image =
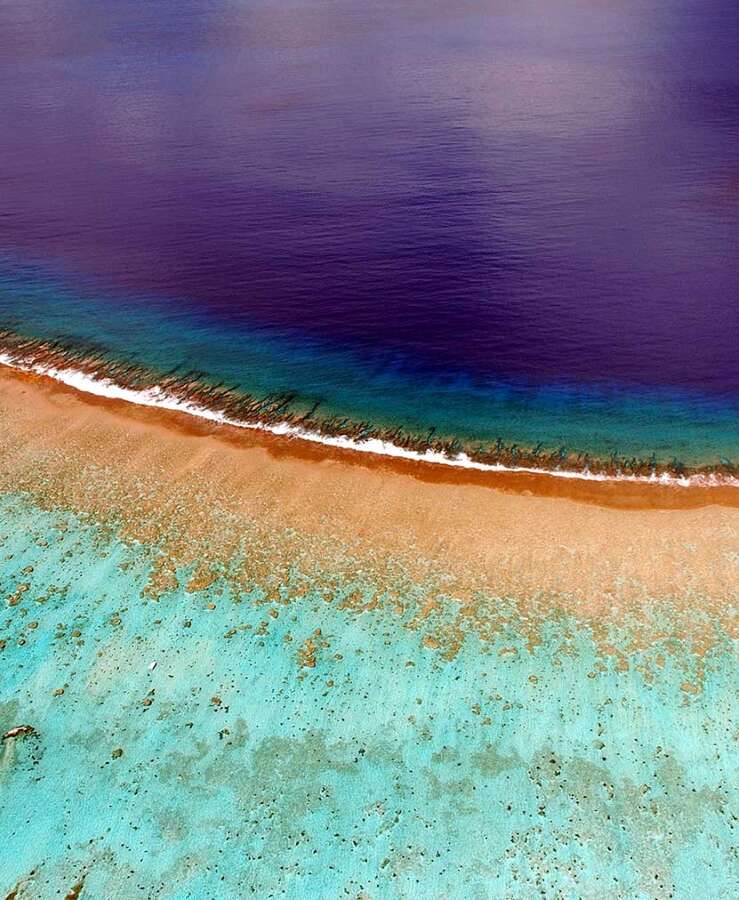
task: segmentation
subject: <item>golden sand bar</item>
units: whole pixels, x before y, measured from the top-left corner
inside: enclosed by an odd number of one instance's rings
[[[186,415],[83,395],[48,379],[0,369],[0,409],[3,479],[31,471],[34,465],[59,457],[97,470],[113,467],[131,481],[135,474],[157,477],[158,491],[170,486],[217,484],[236,510],[255,518],[281,522],[308,532],[321,531],[363,541],[389,552],[421,552],[425,558],[471,566],[501,580],[514,572],[518,589],[561,591],[602,595],[619,593],[626,584],[655,596],[701,590],[713,595],[726,593],[736,583],[739,542],[739,489],[728,487],[685,487],[566,479],[515,473],[473,472],[360,454],[206,422]]]

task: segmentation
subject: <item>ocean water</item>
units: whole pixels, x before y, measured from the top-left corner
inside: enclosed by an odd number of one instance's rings
[[[739,13],[732,0],[580,3],[552,0],[534,5],[507,3],[270,2],[82,3],[9,2],[0,13],[3,212],[0,222],[0,328],[98,351],[161,371],[197,369],[206,383],[224,382],[250,393],[290,392],[298,409],[425,435],[556,451],[731,469],[737,458],[739,383],[736,348],[739,325],[737,125]]]

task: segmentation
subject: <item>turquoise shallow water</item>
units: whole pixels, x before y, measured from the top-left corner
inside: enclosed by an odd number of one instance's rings
[[[266,604],[259,585],[236,597],[219,581],[195,595],[179,587],[154,601],[142,594],[156,557],[156,547],[122,542],[113,530],[58,510],[41,510],[29,496],[5,495],[0,501],[0,587],[6,604],[0,625],[0,730],[31,723],[38,733],[5,741],[0,752],[1,888],[20,885],[17,897],[52,898],[84,880],[84,896],[204,898],[271,897],[430,898],[628,897],[727,898],[734,894],[736,773],[731,751],[734,656],[722,640],[707,656],[702,692],[689,695],[679,689],[697,662],[666,632],[666,666],[652,683],[637,669],[641,653],[632,650],[628,672],[602,663],[587,629],[565,619],[545,623],[542,643],[530,650],[514,626],[484,644],[471,634],[455,658],[447,661],[421,644],[418,633],[378,611],[356,614],[322,600],[320,586],[288,606]],[[299,666],[298,646],[312,636],[316,666]],[[616,647],[629,648],[630,632],[627,623],[610,637]]]

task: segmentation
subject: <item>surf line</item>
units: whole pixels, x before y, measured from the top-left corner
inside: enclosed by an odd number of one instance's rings
[[[142,389],[124,387],[105,377],[97,378],[78,369],[26,361],[11,353],[0,351],[0,364],[12,369],[49,378],[80,392],[143,406],[178,412],[227,426],[266,432],[276,436],[299,439],[339,449],[429,464],[493,473],[517,473],[602,482],[621,482],[684,487],[712,487],[739,486],[739,478],[708,473],[693,473],[679,476],[666,472],[639,475],[624,473],[592,472],[588,470],[550,469],[542,467],[481,462],[473,459],[464,451],[451,455],[429,448],[423,451],[406,448],[378,438],[358,439],[341,435],[326,435],[286,422],[274,423],[236,419],[192,401],[174,396],[156,384]]]

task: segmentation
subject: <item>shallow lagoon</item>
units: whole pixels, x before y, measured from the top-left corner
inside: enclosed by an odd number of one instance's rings
[[[235,596],[218,580],[199,592],[180,587],[153,598],[146,590],[157,548],[122,542],[114,531],[57,510],[41,510],[26,496],[5,495],[0,508],[3,593],[14,600],[3,617],[0,728],[31,723],[39,734],[5,741],[2,752],[3,804],[0,821],[6,844],[0,865],[3,886],[28,885],[17,896],[53,897],[83,880],[90,896],[240,897],[245,896],[454,897],[529,896],[719,897],[731,894],[732,777],[729,754],[733,656],[720,644],[708,655],[700,693],[681,691],[688,653],[674,646],[656,680],[646,679],[633,652],[629,669],[602,660],[585,628],[566,620],[551,620],[535,648],[512,629],[483,643],[470,633],[453,659],[444,659],[409,621],[379,609],[358,613],[324,599],[320,584],[292,603],[290,582],[282,597],[267,603],[257,583],[249,594]],[[611,639],[627,650],[630,636],[626,629]]]

